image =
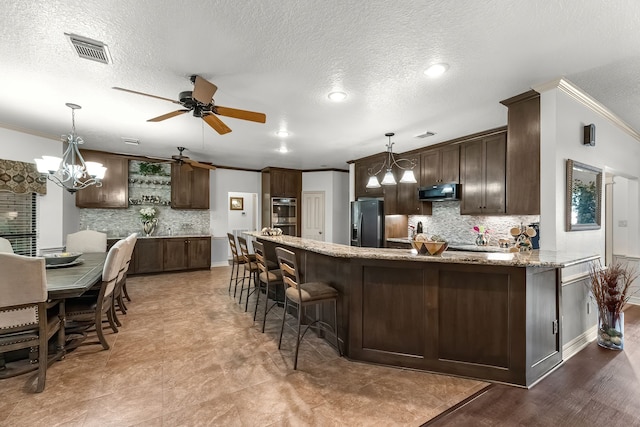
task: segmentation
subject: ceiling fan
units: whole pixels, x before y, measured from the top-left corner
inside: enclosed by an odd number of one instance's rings
[[[183,154],[183,151],[188,150],[184,147],[177,147],[179,154],[171,156],[171,159],[158,157],[144,156],[149,159],[157,160],[161,160],[160,164],[161,163],[172,163],[174,162],[180,165],[184,169],[188,171],[193,170],[193,167],[214,170],[217,168],[211,164],[199,162],[191,159]]]
[[[197,75],[192,75],[190,79],[194,86],[193,91],[184,91],[179,94],[179,100],[175,100],[119,87],[113,87],[113,89],[151,97],[171,102],[182,106],[184,108],[147,120],[153,122],[159,122],[188,112],[193,111],[193,116],[202,118],[205,122],[221,135],[231,132],[230,128],[217,117],[218,115],[256,122],[262,123],[266,123],[266,114],[220,106],[214,104],[213,96],[217,90],[217,86],[203,78]]]

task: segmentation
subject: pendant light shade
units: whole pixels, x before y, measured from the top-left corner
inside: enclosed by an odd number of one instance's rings
[[[396,185],[397,182],[396,181],[391,170],[389,168],[385,174],[383,179],[381,183],[383,185]]]
[[[381,186],[376,176],[374,175],[375,176],[370,176],[368,182],[366,186],[366,188],[380,188]]]
[[[413,170],[405,170],[402,177],[400,180],[401,183],[417,183]]]

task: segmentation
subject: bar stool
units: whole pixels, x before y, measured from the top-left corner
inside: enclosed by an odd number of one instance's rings
[[[245,305],[245,313],[248,309],[248,302],[250,295],[254,293],[258,287],[258,278],[259,270],[255,254],[249,254],[248,250],[248,246],[245,238],[238,236],[238,242],[241,254],[244,260],[244,265],[243,263],[244,270],[241,285],[241,289],[239,299],[239,304],[242,304],[242,297],[244,290],[245,281],[248,280],[247,289],[247,295]],[[252,280],[254,284],[253,290],[251,290],[251,284]]]
[[[235,280],[233,297],[236,297],[237,286],[239,281],[240,281],[239,272],[240,265],[244,265],[245,263],[244,257],[238,253],[235,237],[232,233],[227,233],[228,238],[232,254],[232,268],[230,277],[228,293],[231,294],[231,287]]]
[[[282,275],[279,269],[269,269],[269,264],[264,249],[264,245],[260,242],[253,242],[253,246],[259,270],[258,279],[258,289],[255,306],[254,315],[254,323],[257,316],[257,311],[261,292],[264,288],[265,294],[264,313],[262,325],[262,332],[264,333],[265,329],[266,319],[268,312],[277,305],[282,305],[283,301],[277,301],[277,289],[283,287]],[[270,292],[273,294],[273,302],[270,307],[268,301]]]
[[[313,282],[301,283],[295,253],[278,246],[275,250],[285,286],[285,302],[280,335],[278,347],[280,350],[286,315],[289,304],[294,304],[297,308],[297,339],[294,360],[294,370],[297,370],[297,362],[300,342],[301,342],[309,328],[316,325],[318,332],[323,330],[335,334],[336,342],[336,348],[340,356],[342,356],[339,344],[337,330],[337,305],[338,291],[331,286],[323,282]],[[308,324],[301,335],[302,314],[305,307],[312,305],[319,305],[326,302],[333,302],[334,306],[334,327],[320,319],[317,319]]]

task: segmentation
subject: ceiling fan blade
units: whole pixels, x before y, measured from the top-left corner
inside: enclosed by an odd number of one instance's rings
[[[112,87],[112,89],[123,91],[136,94],[150,97],[167,101],[177,104],[181,104],[180,103],[179,101],[154,95],[132,90],[118,87]]]
[[[206,114],[208,115],[203,115],[202,119],[221,135],[231,132],[231,129],[213,114]]]
[[[184,162],[188,163],[192,166],[200,168],[211,169],[209,170],[214,170],[217,168],[216,167],[210,164],[198,162],[194,160],[189,159],[185,159]]]
[[[165,120],[185,113],[189,111],[190,110],[178,110],[147,120],[149,122],[157,122]]]
[[[220,106],[216,106],[215,109],[216,113],[220,115],[234,118],[252,121],[262,123],[266,123],[266,115],[262,113],[255,112],[225,107]]]
[[[187,162],[183,160],[184,161],[180,161],[180,165],[181,169],[185,170],[185,171],[189,172],[193,170],[193,167]]]
[[[217,87],[213,84],[199,76],[195,76],[194,89],[192,93],[192,97],[198,101],[204,104],[209,104],[212,102],[213,96],[217,90]]]

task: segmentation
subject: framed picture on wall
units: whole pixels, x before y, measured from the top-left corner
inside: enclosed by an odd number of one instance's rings
[[[241,197],[230,197],[230,210],[243,210],[243,198]]]

